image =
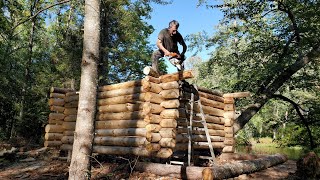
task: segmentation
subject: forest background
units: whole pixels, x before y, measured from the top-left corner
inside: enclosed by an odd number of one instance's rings
[[[269,1],[256,1],[252,0],[236,1],[229,0],[219,1],[194,0],[199,6],[213,10],[220,10],[223,15],[214,32],[199,31],[199,33],[185,35],[189,50],[193,54],[186,60],[186,67],[194,70],[196,76],[191,82],[200,86],[225,92],[251,91],[252,97],[236,101],[240,115],[236,122],[238,132],[237,139],[239,143],[246,143],[249,138],[271,137],[282,146],[302,146],[316,149],[320,145],[320,124],[319,94],[320,20],[318,10],[320,5],[319,1],[283,1],[279,0]],[[0,2],[0,102],[0,140],[11,140],[24,138],[28,143],[43,144],[44,127],[48,120],[48,96],[50,87],[64,87],[79,90],[83,35],[84,1],[65,0],[61,1],[52,0],[18,1],[9,0]],[[101,0],[101,52],[99,64],[99,85],[111,84],[143,78],[142,68],[151,64],[151,53],[155,48],[149,37],[156,30],[148,21],[151,17],[153,6],[157,4],[164,8],[172,2],[163,0],[119,0],[115,1]],[[204,61],[201,55],[205,48],[210,50],[210,58]],[[166,72],[167,65],[162,61],[161,69]],[[203,17],[210,21],[212,17]]]

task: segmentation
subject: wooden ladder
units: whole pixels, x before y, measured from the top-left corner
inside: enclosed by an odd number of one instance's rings
[[[200,122],[201,122],[204,128],[208,144],[211,156],[211,158],[209,158],[210,163],[214,164],[215,162],[215,156],[211,140],[208,129],[204,114],[201,102],[200,97],[197,98],[197,100],[195,100],[195,92],[198,92],[197,86],[193,85],[190,85],[191,88],[195,90],[196,91],[191,90],[191,97],[189,101],[190,108],[190,112],[188,113],[190,114],[189,121],[186,118],[187,123],[188,135],[188,163],[189,167],[191,163],[191,158],[193,157],[192,136],[192,132],[193,128],[192,126],[194,119],[194,104],[198,104],[200,111],[201,112],[195,115],[202,117],[201,118]],[[185,109],[187,112],[188,108],[185,104]]]

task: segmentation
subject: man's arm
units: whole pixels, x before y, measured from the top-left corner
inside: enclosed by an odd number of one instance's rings
[[[179,43],[182,45],[183,49],[181,53],[181,56],[184,56],[185,52],[186,54],[187,48],[187,47],[183,38],[182,41]]]
[[[161,40],[159,39],[158,38],[156,44],[159,49],[165,53],[163,54],[167,56],[170,55],[170,52],[165,48],[164,47]]]

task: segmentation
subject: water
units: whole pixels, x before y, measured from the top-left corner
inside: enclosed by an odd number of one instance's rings
[[[258,145],[255,145],[251,146],[251,149],[250,146],[237,146],[236,149],[236,153],[243,153],[259,155],[271,155],[276,154],[278,153],[287,155],[288,159],[295,160],[297,160],[303,156],[307,151],[307,150],[301,147],[282,147],[268,146]]]

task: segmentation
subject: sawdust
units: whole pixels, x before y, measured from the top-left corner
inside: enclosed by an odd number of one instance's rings
[[[0,180],[13,179],[44,180],[61,180],[68,179],[69,161],[59,159],[55,157],[50,156],[50,154],[58,154],[51,152],[49,153],[45,153],[45,155],[39,155],[36,157],[27,157],[23,159],[14,159],[10,161],[6,160],[0,160]],[[153,174],[136,172],[132,171],[132,163],[131,167],[127,160],[123,159],[111,158],[107,159],[103,162],[94,162],[92,168],[92,179],[122,179],[143,180],[141,179],[149,180],[160,179],[164,180],[169,179],[171,180],[173,178],[167,177],[161,177]],[[296,161],[289,160],[284,163],[267,169],[262,171],[250,174],[244,174],[233,179],[237,180],[256,179],[266,180],[270,179],[274,180],[287,179],[298,179],[293,175],[296,170]]]

